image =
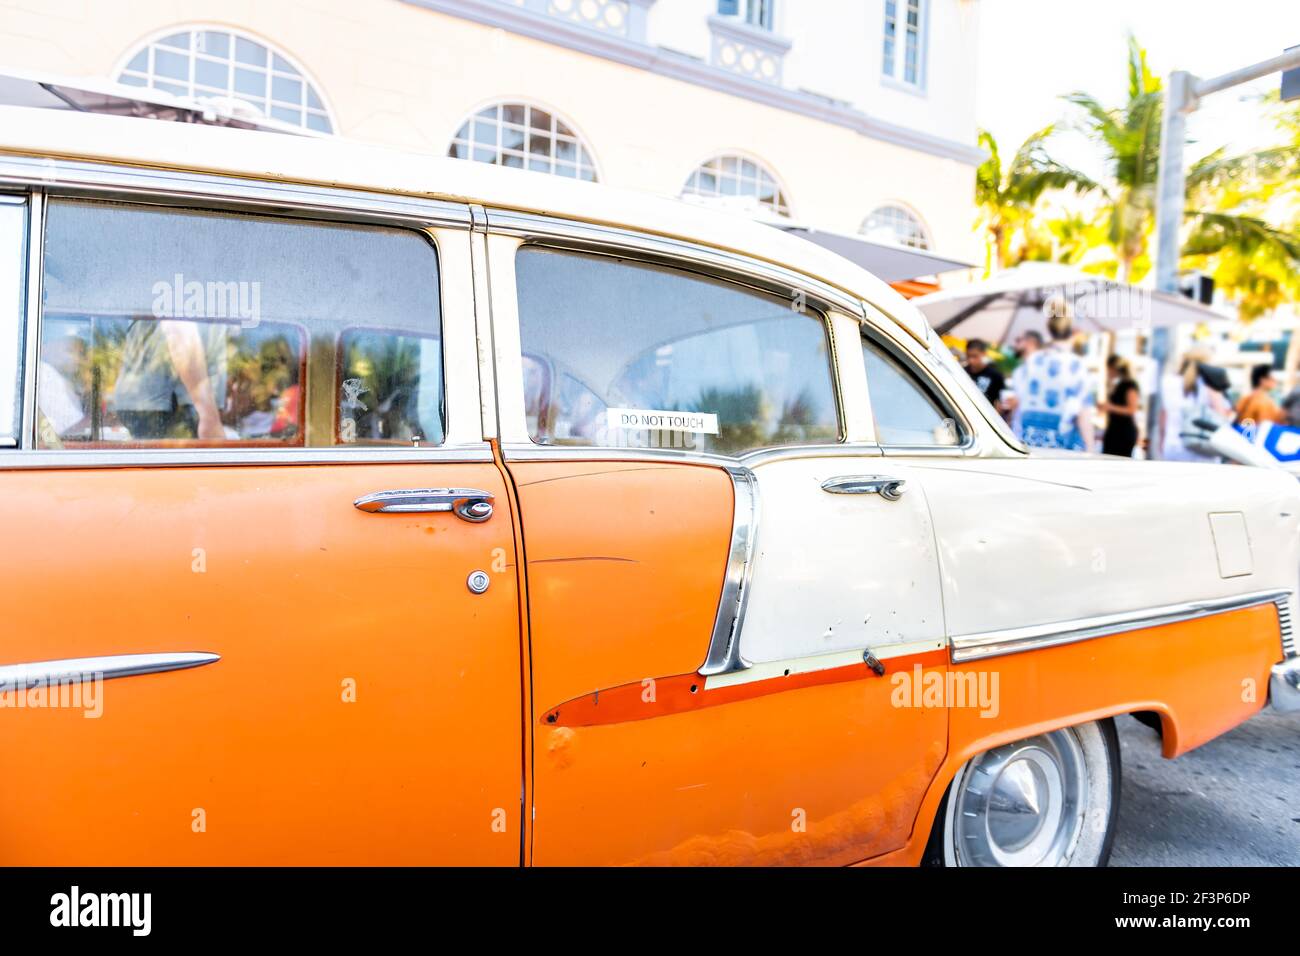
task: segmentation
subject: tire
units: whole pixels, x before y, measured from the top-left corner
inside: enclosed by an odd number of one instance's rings
[[[1120,751],[1114,721],[1107,719],[1042,734],[998,747],[970,759],[956,774],[942,802],[925,862],[947,866],[1106,866],[1114,839],[1120,799]]]

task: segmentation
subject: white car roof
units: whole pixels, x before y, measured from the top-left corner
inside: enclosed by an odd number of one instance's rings
[[[104,115],[8,106],[0,107],[0,153],[151,166],[259,179],[332,186],[469,203],[640,231],[739,253],[795,270],[873,304],[923,343],[928,329],[920,313],[887,284],[846,259],[805,240],[740,215],[719,212],[674,199],[476,162],[404,152],[338,138],[308,139],[263,132]]]

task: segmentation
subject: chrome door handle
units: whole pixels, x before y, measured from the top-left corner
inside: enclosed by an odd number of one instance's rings
[[[823,482],[821,486],[823,490],[833,494],[878,494],[886,500],[895,501],[901,499],[906,487],[906,480],[878,475],[859,475],[833,478]]]
[[[488,520],[493,514],[493,494],[482,490],[466,488],[442,488],[438,489],[403,489],[382,491],[360,497],[353,502],[357,509],[370,513],[412,513],[453,512],[459,517],[469,522],[478,523]]]

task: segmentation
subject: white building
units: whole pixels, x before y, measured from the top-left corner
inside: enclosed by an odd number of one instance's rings
[[[721,202],[754,205],[819,229],[887,238],[972,262],[980,255],[973,224],[975,70],[978,0],[120,0],[0,0],[0,68],[144,87],[241,111],[256,110],[282,123],[416,151],[458,155],[672,195],[743,196]]]

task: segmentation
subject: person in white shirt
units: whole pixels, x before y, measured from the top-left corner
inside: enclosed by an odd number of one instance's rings
[[[1028,358],[1020,367],[1025,369],[1013,383],[1017,404],[1017,434],[1029,446],[1085,451],[1093,446],[1092,411],[1095,399],[1089,374],[1083,360],[1069,348],[1075,330],[1068,306],[1062,299],[1049,303],[1048,329],[1051,343]]]
[[[1212,357],[1204,348],[1192,348],[1182,357],[1177,375],[1166,376],[1162,383],[1159,418],[1160,459],[1174,461],[1207,461],[1210,457],[1188,448],[1183,441],[1182,431],[1193,428],[1193,423],[1199,416],[1231,422],[1234,412],[1226,397],[1206,384],[1201,375],[1201,365]]]
[[[1029,330],[1020,335],[1014,344],[1020,362],[1013,370],[1007,388],[1004,392],[1003,410],[1010,413],[1010,424],[1015,434],[1021,435],[1021,411],[1018,396],[1025,390],[1029,359],[1045,346],[1042,334],[1034,330]]]

